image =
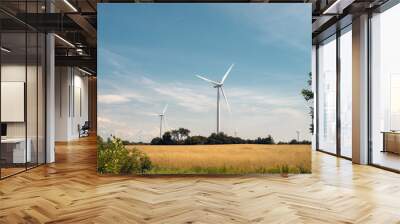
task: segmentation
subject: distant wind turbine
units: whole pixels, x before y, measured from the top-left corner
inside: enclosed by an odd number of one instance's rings
[[[224,82],[232,69],[234,65],[233,63],[228,69],[222,78],[220,82],[213,81],[209,79],[199,75],[195,75],[199,78],[213,85],[213,87],[217,89],[217,133],[221,132],[220,131],[220,92],[221,92],[225,100],[229,112],[231,112],[230,106],[227,99],[226,95],[223,88]]]
[[[160,138],[162,138],[162,137],[163,123],[164,125],[164,129],[165,127],[166,111],[167,111],[168,105],[169,104],[166,104],[161,114],[158,114],[159,117],[160,115]]]

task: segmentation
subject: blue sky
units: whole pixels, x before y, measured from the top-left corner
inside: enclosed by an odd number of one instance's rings
[[[200,75],[219,81],[230,65],[235,64],[225,83],[224,88],[233,112],[228,111],[225,103],[221,101],[221,130],[231,135],[236,131],[238,136],[245,138],[253,138],[270,134],[277,140],[289,140],[296,137],[296,130],[300,130],[302,138],[309,138],[308,130],[309,118],[306,105],[299,92],[306,84],[307,76],[311,69],[311,9],[309,4],[256,4],[99,4],[98,29],[98,64],[99,134],[105,136],[113,134],[126,139],[147,141],[159,134],[159,118],[155,115],[161,112],[165,104],[169,104],[167,115],[167,129],[182,127],[190,129],[195,134],[208,135],[216,130],[216,90],[194,75]]]

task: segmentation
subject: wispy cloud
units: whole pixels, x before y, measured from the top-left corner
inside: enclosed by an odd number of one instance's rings
[[[154,138],[159,133],[159,129],[155,126],[151,128],[141,128],[138,126],[133,126],[126,122],[120,122],[118,118],[113,118],[111,114],[110,117],[98,116],[98,131],[99,135],[105,137],[109,137],[113,135],[126,140],[147,142]]]
[[[126,103],[132,101],[146,102],[146,97],[143,96],[132,92],[127,91],[129,92],[125,92],[117,94],[101,94],[98,96],[98,100],[100,103],[109,104],[113,104]]]
[[[111,104],[118,103],[122,103],[129,102],[130,101],[129,97],[125,96],[109,94],[107,95],[99,95],[98,98],[98,102],[100,103]]]
[[[260,42],[270,45],[277,44],[285,46],[286,45],[293,47],[304,52],[305,51],[309,52],[309,44],[303,41],[308,39],[307,36],[309,32],[304,31],[302,26],[296,27],[290,26],[294,29],[298,29],[296,33],[304,38],[297,38],[293,37],[293,30],[288,30],[288,24],[296,22],[300,20],[306,19],[304,11],[292,5],[293,6],[281,7],[267,7],[263,6],[248,8],[250,7],[245,7],[241,8],[237,7],[226,7],[223,11],[238,21],[254,28],[255,32],[254,33],[255,38]],[[280,12],[274,13],[274,16],[270,16],[267,10],[277,10]]]
[[[141,129],[141,140],[148,139],[158,136],[159,131],[156,113],[161,111],[165,103],[171,104],[167,115],[171,120],[169,127],[186,127],[199,134],[203,133],[205,123],[200,121],[198,116],[208,120],[209,129],[213,130],[212,122],[215,118],[216,100],[216,90],[203,83],[195,84],[172,81],[168,82],[155,80],[146,76],[136,77],[127,76],[115,83],[119,88],[106,91],[115,93],[99,95],[99,102],[104,105],[123,104],[123,108],[111,107],[109,116],[114,118],[113,122],[107,122],[111,119],[102,121],[104,129],[131,140],[139,140],[138,133]],[[304,123],[307,112],[300,95],[292,95],[279,92],[274,92],[267,89],[259,89],[237,86],[231,86],[227,84],[225,90],[232,109],[232,116],[229,116],[225,103],[221,101],[223,121],[224,130],[232,135],[236,128],[244,137],[254,137],[253,135],[262,135],[262,133],[254,134],[262,130],[257,125],[270,127],[277,120],[286,121],[293,120],[292,125],[300,126]],[[280,139],[287,134],[282,127],[273,129],[266,129]],[[129,83],[133,90],[125,87],[123,83]],[[139,129],[138,121],[143,122],[143,127]],[[130,122],[135,117],[136,123]]]
[[[211,96],[205,93],[204,88],[200,88],[196,86],[188,84],[186,85],[182,83],[177,82],[161,83],[155,81],[147,77],[142,77],[141,81],[145,85],[151,90],[155,91],[155,93],[165,98],[170,102],[174,103],[190,111],[197,112],[203,112],[207,111],[214,105],[214,101]]]
[[[214,99],[213,101],[210,97],[206,95],[195,91],[195,90],[184,87],[175,86],[163,87],[165,86],[160,86],[153,89],[158,93],[163,95],[174,101],[179,105],[189,110],[196,112],[203,112],[208,111],[214,103]]]
[[[281,108],[280,112],[291,111],[291,114],[299,114],[302,107],[303,106],[300,95],[293,96],[280,93],[270,93],[265,90],[257,90],[244,87],[230,87],[227,85],[225,91],[233,111],[237,113],[261,113],[270,112],[277,108]],[[185,84],[178,82],[160,83],[147,77],[142,77],[141,79],[142,83],[155,92],[159,97],[163,97],[166,101],[180,106],[190,111],[197,112],[206,112],[214,110],[216,105],[216,93],[214,89],[206,85],[201,85]],[[220,104],[224,104],[222,100]]]
[[[123,71],[130,71],[126,69],[129,67],[131,68],[136,64],[127,58],[120,54],[115,51],[103,46],[102,46],[98,48],[99,54],[99,55],[103,55],[105,57],[100,57],[100,66],[110,66],[114,68],[113,71],[114,71],[112,75],[117,75],[121,73]]]

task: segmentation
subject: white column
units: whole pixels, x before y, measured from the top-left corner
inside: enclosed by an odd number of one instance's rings
[[[54,34],[50,33],[46,35],[46,163],[51,163],[55,162],[55,146],[54,142],[55,130],[55,43]],[[54,6],[51,1],[46,1],[46,12],[54,12]]]
[[[70,67],[61,66],[57,66],[55,69],[55,130],[55,141],[69,141],[71,133],[71,125],[72,121],[71,119],[72,113],[70,105],[72,99],[71,97],[72,79],[71,75],[72,73]]]
[[[46,39],[46,49],[47,47],[46,58],[47,63],[46,72],[46,117],[46,160],[47,163],[51,163],[55,161],[55,146],[54,142],[55,126],[55,56],[54,47],[55,49],[54,34],[47,34]]]
[[[352,60],[352,93],[353,97],[352,102],[352,159],[354,163],[361,164],[368,164],[368,15],[365,14],[353,19],[352,30],[352,53],[353,51]]]

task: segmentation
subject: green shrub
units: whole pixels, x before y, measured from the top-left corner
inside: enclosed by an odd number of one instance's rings
[[[280,168],[281,175],[282,174],[288,174],[289,172],[289,166],[285,164],[286,165],[282,165]]]
[[[300,173],[302,174],[311,173],[311,170],[310,169],[305,167],[305,166],[301,164],[301,165],[298,166],[299,172]]]
[[[152,166],[151,162],[148,156],[142,152],[134,148],[130,150],[126,149],[121,139],[113,136],[112,138],[107,140],[108,141],[103,141],[101,137],[98,137],[97,141],[98,147],[98,172],[102,173],[119,174],[127,174],[144,173],[150,170]]]

